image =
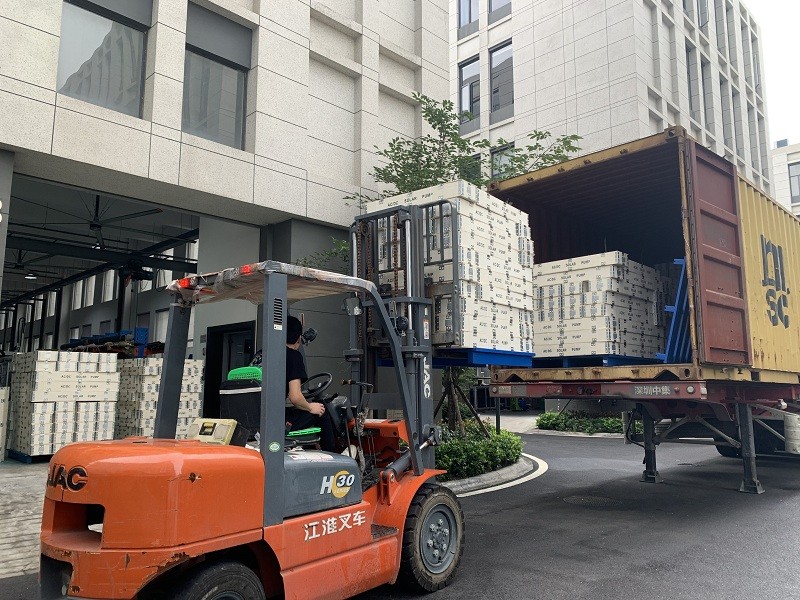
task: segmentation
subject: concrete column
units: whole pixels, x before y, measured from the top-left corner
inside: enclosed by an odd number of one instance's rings
[[[0,265],[4,264],[5,250],[9,216],[14,159],[14,154],[11,152],[0,150]],[[0,274],[0,293],[3,288],[4,278]],[[0,267],[0,273],[2,273],[2,267]]]

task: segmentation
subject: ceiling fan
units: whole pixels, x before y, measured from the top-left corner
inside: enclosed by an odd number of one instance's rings
[[[24,260],[25,254],[20,249],[17,254],[14,260],[6,260],[4,263],[4,272],[16,273],[23,274],[26,279],[30,280],[34,280],[40,277],[48,279],[60,279],[64,274],[52,269],[71,270],[82,270],[82,268],[68,265],[48,265],[49,268],[44,268],[30,267],[36,263],[53,258],[53,255],[46,254],[29,260]]]
[[[109,210],[109,204],[101,211],[101,204],[100,195],[96,193],[93,214],[90,210],[91,217],[87,219],[83,216],[54,207],[42,204],[29,199],[18,199],[33,205],[78,219],[80,221],[62,222],[52,222],[44,224],[41,228],[45,230],[57,232],[57,230],[50,230],[49,226],[87,225],[96,239],[95,248],[107,249],[103,235],[103,227],[108,226],[114,229],[155,236],[167,239],[180,239],[176,237],[151,231],[145,231],[117,224],[124,221],[156,214],[164,212],[159,208],[154,208],[132,213],[107,218],[103,218],[103,214]],[[20,225],[32,225],[28,223],[20,223]],[[85,208],[89,209],[84,203]]]
[[[102,233],[102,227],[109,224],[145,216],[161,213],[162,209],[156,208],[105,219],[101,219],[100,210],[100,198],[99,194],[95,196],[95,205],[93,218],[88,222],[89,228],[94,234],[97,240],[97,244],[101,250],[106,248]],[[140,231],[120,226],[115,227],[119,229],[133,231]]]

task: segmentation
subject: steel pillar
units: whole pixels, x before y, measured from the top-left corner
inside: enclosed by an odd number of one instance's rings
[[[188,336],[190,318],[192,306],[180,304],[179,296],[175,295],[169,308],[165,350],[158,396],[158,400],[155,424],[154,438],[175,439],[177,427],[181,390]]]
[[[749,405],[742,403],[736,403],[736,413],[742,447],[741,452],[743,464],[743,479],[739,491],[745,493],[762,494],[764,490],[757,478],[753,424],[752,413]]]
[[[56,351],[59,347],[60,332],[61,322],[61,315],[63,300],[63,287],[55,291],[55,299],[54,320],[52,349]]]
[[[644,461],[645,469],[643,472],[641,481],[649,483],[660,483],[662,479],[658,472],[656,462],[655,423],[654,419],[642,405],[638,405],[638,410],[642,416],[643,426],[643,432],[645,455]]]

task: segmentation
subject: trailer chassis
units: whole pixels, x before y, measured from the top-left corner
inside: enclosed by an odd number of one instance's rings
[[[679,381],[641,380],[551,381],[492,383],[489,394],[497,398],[564,399],[569,400],[615,400],[628,409],[623,412],[623,424],[626,442],[641,446],[644,451],[644,470],[640,480],[649,484],[663,481],[657,469],[656,450],[661,443],[704,444],[731,447],[741,455],[743,470],[740,492],[758,494],[765,492],[757,476],[754,423],[778,440],[785,442],[785,437],[764,421],[769,414],[776,418],[800,415],[800,385],[777,383],[763,383],[685,379]],[[693,435],[679,437],[675,435],[693,423],[695,428]],[[636,433],[635,420],[642,422],[642,434]],[[671,421],[664,426],[663,420]]]

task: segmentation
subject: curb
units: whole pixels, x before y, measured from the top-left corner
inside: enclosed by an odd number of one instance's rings
[[[470,492],[506,483],[523,477],[539,469],[539,464],[523,455],[516,463],[507,467],[488,473],[469,478],[444,482],[440,485],[446,486],[456,494]]]
[[[582,432],[573,432],[550,430],[533,429],[535,430],[518,433],[522,435],[535,435],[537,434],[555,436],[581,437],[596,438],[619,439],[624,439],[624,435],[615,433],[598,433],[590,434]]]

